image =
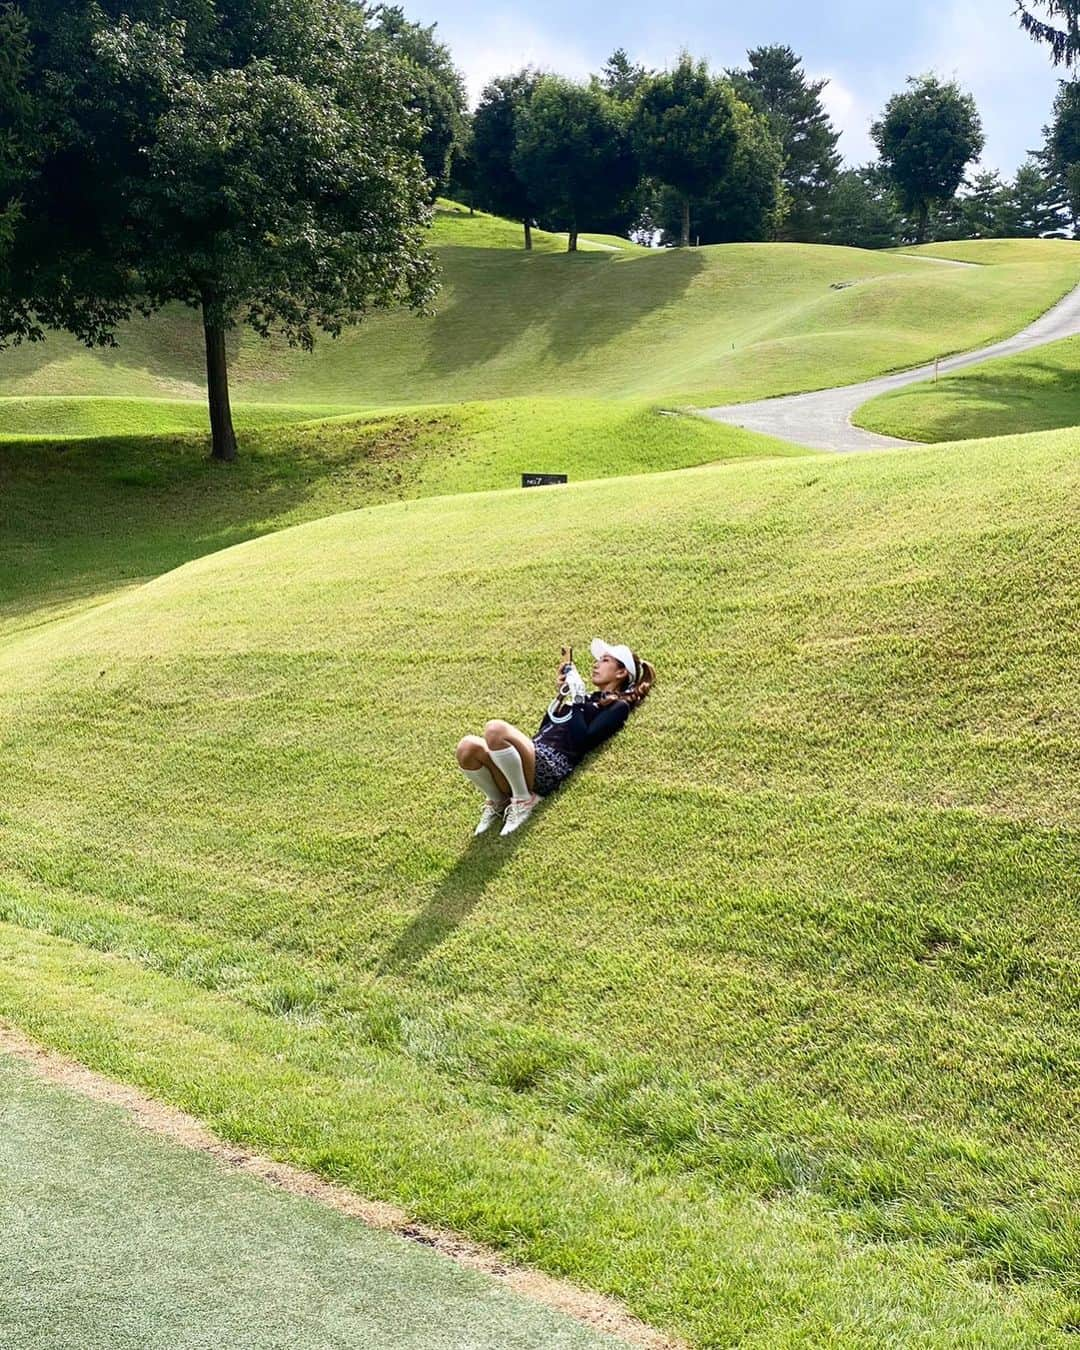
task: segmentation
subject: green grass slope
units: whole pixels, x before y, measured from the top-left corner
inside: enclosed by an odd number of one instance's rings
[[[853,419],[858,426],[913,441],[934,442],[1080,425],[1080,337],[1073,337],[1012,357],[992,361],[874,399],[861,407]]]
[[[566,472],[573,481],[661,470],[737,458],[804,455],[802,448],[694,416],[674,415],[642,401],[520,399],[487,404],[462,404],[359,418],[349,417],[243,431],[240,460],[228,468],[211,462],[205,436],[128,436],[80,440],[0,439],[0,642],[13,633],[95,604],[177,565],[251,537],[351,508],[397,499],[519,486],[522,472]],[[151,406],[133,401],[136,416]]]
[[[208,413],[203,403],[185,399],[60,396],[49,398],[0,398],[0,444],[12,441],[116,437],[145,437],[208,429]],[[339,405],[239,403],[234,410],[234,422],[239,431],[266,426],[273,426],[342,415]]]
[[[790,244],[739,244],[689,250],[608,250],[571,255],[457,244],[440,247],[444,285],[433,317],[396,313],[377,315],[338,340],[321,342],[313,356],[239,331],[231,336],[231,382],[237,402],[334,405],[347,409],[522,397],[663,398],[709,405],[845,383],[985,343],[1014,331],[1046,309],[1080,279],[1080,243],[1026,241],[1015,249],[989,241],[986,267],[952,268],[897,254]],[[127,327],[117,350],[90,351],[63,337],[0,354],[0,393],[12,397],[81,395],[202,400],[203,338],[194,313],[180,308]],[[487,228],[466,216],[452,220],[455,231]]]
[[[740,463],[535,492],[482,493],[395,503],[321,520],[200,559],[91,612],[12,640],[0,652],[0,909],[7,960],[0,961],[0,1016],[205,1117],[218,1129],[625,1299],[642,1315],[703,1345],[1053,1346],[1080,1320],[1075,979],[1077,840],[1077,535],[1070,529],[1080,472],[1069,432],[933,449]],[[535,726],[559,643],[598,632],[631,640],[657,663],[658,688],[627,728],[513,841],[469,838],[479,800],[452,766],[454,741],[494,714]]]

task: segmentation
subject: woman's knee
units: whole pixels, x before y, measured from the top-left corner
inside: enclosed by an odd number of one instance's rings
[[[510,734],[511,729],[508,723],[503,720],[493,719],[486,723],[484,733],[484,739],[488,748],[504,748],[511,744]]]
[[[465,736],[458,744],[456,748],[456,758],[461,767],[479,767],[482,761],[482,757],[486,747],[484,742],[481,738],[474,736]]]

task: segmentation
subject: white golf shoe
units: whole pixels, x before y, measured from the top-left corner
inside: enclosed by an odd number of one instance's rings
[[[529,817],[540,801],[539,795],[534,793],[527,798],[521,799],[512,798],[506,810],[504,825],[500,833],[503,836],[509,835],[520,827]]]
[[[479,821],[474,831],[474,835],[480,835],[486,832],[495,822],[503,817],[507,809],[510,799],[508,798],[496,803],[490,799],[486,799]]]

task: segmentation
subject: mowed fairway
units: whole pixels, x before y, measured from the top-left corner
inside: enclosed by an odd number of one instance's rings
[[[443,286],[434,315],[379,314],[338,340],[319,342],[314,357],[238,330],[232,336],[230,379],[238,403],[314,405],[310,416],[324,416],[328,404],[340,410],[526,397],[663,399],[708,406],[848,383],[984,344],[1016,331],[1046,310],[1080,280],[1080,244],[1068,241],[988,241],[979,267],[952,267],[902,254],[805,245],[735,244],[688,250],[605,249],[572,255],[516,249],[517,228],[485,217],[441,216],[432,235],[442,264]],[[194,312],[178,308],[124,329],[116,350],[89,351],[63,336],[0,355],[0,395],[63,397],[61,411],[42,406],[42,431],[61,435],[66,417],[80,434],[90,413],[71,404],[71,396],[202,400],[204,383],[202,332]],[[23,402],[13,408],[11,429],[24,434],[38,429]],[[124,431],[126,424],[108,425],[108,407],[95,411],[96,431]],[[166,401],[161,410],[173,429],[176,409]],[[0,401],[0,433],[5,427],[5,405]]]
[[[91,611],[11,637],[0,651],[0,899],[7,961],[0,962],[0,1014],[84,1061],[196,1112],[217,1129],[627,1301],[636,1313],[701,1345],[1063,1346],[1080,1320],[1075,979],[1077,843],[1077,456],[1070,431],[860,457],[776,458],[522,492],[427,497],[329,517],[208,555]],[[452,767],[454,742],[493,714],[535,727],[559,642],[601,632],[638,644],[660,672],[656,692],[623,733],[513,841],[469,838],[479,799]]]

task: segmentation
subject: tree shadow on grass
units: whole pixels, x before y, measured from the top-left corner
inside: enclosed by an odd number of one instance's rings
[[[416,965],[430,952],[448,938],[478,905],[489,887],[526,841],[532,822],[546,806],[542,802],[529,822],[507,838],[500,837],[494,825],[487,834],[472,838],[462,855],[438,885],[421,912],[412,919],[380,963],[378,974],[398,973]]]
[[[458,285],[441,302],[429,331],[425,367],[432,375],[442,377],[469,373],[480,381],[469,391],[472,399],[504,395],[503,381],[519,382],[522,377],[512,362],[509,374],[500,367],[498,358],[528,337],[537,356],[563,367],[589,354],[665,308],[676,306],[705,264],[695,250],[665,251],[653,258],[624,258],[608,253],[537,254],[524,259],[512,258],[503,250],[460,250]],[[476,296],[487,295],[495,301],[482,316],[476,310]]]
[[[951,441],[1057,429],[1080,424],[1080,382],[1076,372],[1053,363],[1027,358],[1020,369],[1002,373],[989,368],[977,373],[963,372],[946,378],[937,385],[927,382],[898,392],[896,400],[907,399],[911,408],[925,419],[919,428],[921,440]],[[883,410],[889,402],[883,399]]]

